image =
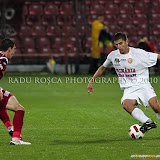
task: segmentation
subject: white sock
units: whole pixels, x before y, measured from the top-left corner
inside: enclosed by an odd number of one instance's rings
[[[15,137],[11,139],[13,140],[12,141],[20,140],[20,138]]]
[[[160,113],[156,113],[158,120],[160,120]]]
[[[11,127],[8,127],[8,130],[9,132],[14,130],[13,126],[9,126]]]
[[[148,120],[149,120],[151,119],[147,117],[141,109],[137,108],[135,108],[132,112],[131,114],[133,117],[134,118],[142,123],[144,123]]]

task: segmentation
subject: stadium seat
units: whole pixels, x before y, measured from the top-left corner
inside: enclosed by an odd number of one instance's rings
[[[54,0],[53,2],[56,6],[60,6],[61,5],[61,1],[57,0]]]
[[[72,16],[65,16],[65,25],[72,25],[73,23]]]
[[[35,40],[31,37],[25,37],[21,38],[22,43],[22,47],[25,48],[35,48]]]
[[[47,26],[50,25],[56,25],[56,17],[51,15],[43,15],[41,21],[42,19],[42,24]]]
[[[129,0],[130,5],[131,4],[135,4],[136,0]]]
[[[148,12],[147,4],[144,3],[140,1],[136,1],[135,6],[135,13],[138,14],[138,13],[145,14]]]
[[[90,14],[94,14],[99,15],[100,14],[104,14],[104,10],[105,10],[103,5],[97,4],[95,4],[93,3],[90,8]]]
[[[24,25],[23,25],[20,27],[19,36],[31,36],[32,34],[32,32],[30,26]]]
[[[33,26],[32,27],[32,36],[45,36],[46,35],[45,28],[41,25],[35,25]]]
[[[63,2],[60,7],[60,14],[63,15],[74,15],[74,12],[73,5],[69,3],[65,2]]]
[[[63,26],[62,29],[62,35],[65,36],[76,36],[76,31],[75,27],[69,26]]]
[[[84,24],[84,22],[85,16],[83,15],[78,15],[77,18],[78,23],[80,24]],[[74,16],[73,15],[72,20],[73,25],[76,25],[76,17]]]
[[[91,36],[91,26],[89,25],[80,25],[82,26],[78,26],[78,35],[82,38],[84,38],[86,36]]]
[[[128,14],[126,15],[130,14],[133,14],[134,13],[134,9],[132,4],[128,3],[121,3],[120,5],[120,9],[119,9],[121,14]]]
[[[152,24],[160,23],[159,22],[160,18],[160,14],[151,14],[151,20]]]
[[[76,38],[74,37],[68,37],[66,41],[66,46],[71,48],[76,46]]]
[[[63,48],[67,46],[63,44],[65,44],[64,38],[59,37],[55,37],[54,41],[52,45],[53,50],[55,54],[58,54],[58,57],[61,57],[59,53],[63,53],[63,54],[67,51],[65,50],[67,49]]]
[[[60,36],[61,35],[61,31],[60,27],[56,26],[48,26],[46,32],[47,36]]]
[[[132,46],[137,47],[137,45],[141,37],[135,36],[128,36],[129,38],[129,46],[131,41]]]
[[[152,2],[152,0],[144,0],[144,3],[148,3]],[[153,0],[153,2],[154,2],[154,1]]]
[[[151,7],[151,12],[154,13],[160,13],[160,7],[159,9],[160,3],[159,1],[153,1]]]
[[[37,45],[36,44],[37,48],[50,48],[50,40],[46,37],[39,37],[38,39],[37,37],[37,41],[36,43]]]
[[[90,52],[92,47],[91,46],[92,42],[92,38],[91,37],[87,37],[86,40],[86,44],[85,45],[87,54],[88,53]]]
[[[86,34],[87,32],[86,27],[83,25],[79,25],[78,28],[78,35],[81,36]]]
[[[66,20],[65,21],[65,16],[59,15],[57,19],[57,24],[60,25],[64,25]]]
[[[153,43],[153,47],[156,43],[157,45],[158,40],[156,36],[153,35],[149,37],[149,40],[152,45]]]
[[[31,4],[29,7],[29,14],[32,15],[43,15],[43,8],[41,4]]]
[[[153,35],[158,36],[160,36],[160,24],[154,24],[152,29]]]
[[[159,52],[160,50],[160,38],[158,37],[157,36],[157,41],[154,45],[153,43],[155,50],[155,51]]]
[[[28,15],[26,20],[26,24],[30,25],[31,26],[36,24],[40,24],[41,22],[40,16],[34,15]]]
[[[141,36],[148,35],[148,25],[146,24],[139,24],[137,30],[138,35]]]
[[[119,0],[114,0],[112,1],[116,4],[120,4],[121,1]]]
[[[24,5],[22,14],[25,16],[28,15],[28,9],[27,5]]]
[[[27,5],[34,5],[32,4],[36,5],[39,5],[39,2],[27,1],[25,1],[24,4]]]
[[[65,48],[61,46],[62,47],[56,47],[52,50],[54,51],[53,56],[56,58],[64,58],[65,54],[67,54],[66,48]]]
[[[53,53],[53,50],[51,48],[47,47],[41,47],[43,48],[39,48],[38,51],[40,54],[39,53],[39,58],[43,58],[44,60],[44,58],[49,59]]]
[[[106,14],[108,15],[104,15],[104,23],[109,24],[117,24],[117,20],[115,15],[113,14]]]
[[[124,26],[123,24],[122,30],[123,32],[129,36],[129,35],[136,36],[137,34],[137,32],[135,26],[131,24],[125,24]]]
[[[92,38],[91,37],[87,37],[86,40],[86,46],[87,48],[91,48],[92,44]]]
[[[45,1],[41,1],[38,3],[42,5],[42,6],[47,4],[47,2]]]
[[[87,5],[91,5],[93,1],[91,0],[85,0],[85,4]]]
[[[73,61],[74,63],[74,61],[77,56],[76,51],[77,53],[77,48],[75,47],[67,47],[66,51],[67,49],[67,55],[69,59],[69,61]]]
[[[24,48],[24,51],[23,49],[24,54],[23,55],[25,56],[24,59],[32,59],[33,60],[38,57],[37,50],[34,48]]]
[[[95,15],[89,15],[88,18],[88,23],[90,26],[93,22],[93,21],[97,19],[97,16]]]
[[[123,25],[124,23],[124,25],[132,23],[132,18],[130,14],[120,14],[118,17],[118,21],[117,19],[118,24]]]
[[[47,2],[47,3],[44,8],[44,14],[49,15],[59,15],[59,13],[58,6],[52,2]]]
[[[119,9],[117,5],[116,5],[110,1],[106,1],[105,9],[106,7],[105,12],[105,14],[118,14],[119,13]]]
[[[147,21],[147,18],[145,14],[138,14],[140,13],[133,15],[133,24],[137,25],[137,24],[141,23],[140,22],[144,24],[145,23],[146,25]]]
[[[121,28],[117,25],[110,25],[110,32],[112,32],[114,34],[121,31]]]
[[[106,1],[107,0],[99,0],[99,4],[105,5]]]
[[[64,25],[71,25],[72,23],[72,17],[71,16],[59,15],[57,19],[57,24],[61,26]]]

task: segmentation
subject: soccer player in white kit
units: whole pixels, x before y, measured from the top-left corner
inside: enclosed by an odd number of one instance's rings
[[[126,35],[123,33],[119,32],[115,34],[114,39],[114,43],[117,48],[117,50],[111,52],[108,56],[106,60],[98,69],[90,81],[88,85],[88,92],[90,95],[93,90],[92,86],[95,79],[101,76],[106,69],[109,64],[112,63],[118,76],[119,80],[120,88],[124,91],[123,96],[121,100],[121,103],[126,111],[132,115],[135,119],[139,121],[143,124],[140,130],[144,133],[149,130],[157,127],[157,124],[147,117],[142,110],[136,107],[136,105],[140,105],[140,100],[142,101],[145,107],[151,106],[153,110],[154,110],[156,114],[158,119],[160,120],[160,106],[158,102],[156,94],[154,90],[149,81],[149,72],[148,67],[150,67],[154,66],[157,62],[157,60],[160,60],[160,55],[155,53],[149,52],[147,52],[141,49],[130,47],[128,45],[128,39]]]

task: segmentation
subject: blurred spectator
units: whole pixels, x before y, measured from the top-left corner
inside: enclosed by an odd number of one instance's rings
[[[92,58],[89,70],[89,74],[91,74],[95,73],[95,72],[98,68],[99,58],[100,60],[100,55],[98,45],[100,31],[102,30],[104,26],[103,27],[104,16],[98,16],[98,18],[97,19],[93,21],[92,26],[91,32],[92,42]]]
[[[147,37],[145,36],[141,38],[139,42],[137,47],[146,50],[144,51],[152,52],[156,52],[153,45],[149,42]],[[157,61],[156,66],[155,64],[154,69],[155,75],[160,75],[160,62]]]
[[[100,31],[99,40],[99,41],[98,45],[100,54],[100,62],[99,60],[100,65],[102,65],[107,57],[107,56],[113,49],[113,35],[110,31],[109,33],[109,26],[106,24],[105,24],[103,29]]]
[[[146,51],[151,52],[155,52],[153,45],[150,43],[149,42],[147,37],[145,36],[141,38],[137,46],[137,47],[145,50]]]

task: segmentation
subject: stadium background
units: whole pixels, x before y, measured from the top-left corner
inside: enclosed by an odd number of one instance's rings
[[[87,81],[81,81],[81,79],[89,79],[92,75],[55,75],[41,72],[46,71],[45,66],[52,54],[56,62],[57,73],[61,72],[59,68],[63,69],[64,73],[70,73],[69,68],[74,67],[76,73],[80,73],[86,69],[91,57],[91,24],[96,17],[101,14],[105,14],[105,21],[110,24],[110,30],[114,33],[118,31],[123,31],[128,34],[131,46],[136,46],[138,41],[142,35],[147,35],[157,51],[160,51],[159,42],[160,30],[155,28],[159,27],[159,1],[137,0],[79,0],[72,1],[62,0],[33,2],[20,0],[0,0],[0,39],[7,37],[14,39],[17,46],[17,52],[6,68],[10,71],[16,71],[13,73],[6,72],[4,77],[1,81],[1,87],[13,93],[24,107],[26,111],[22,133],[23,138],[27,141],[31,142],[32,146],[9,146],[10,138],[5,127],[1,121],[0,128],[0,151],[1,159],[6,160],[47,160],[111,160],[129,160],[132,155],[159,155],[160,147],[159,128],[149,131],[142,140],[134,141],[129,138],[128,134],[128,130],[130,126],[139,122],[132,118],[128,113],[124,111],[120,103],[123,92],[119,88],[118,80],[114,82],[115,78],[114,75],[102,77],[109,79],[108,83],[94,83],[94,91],[91,96],[87,92]],[[160,102],[160,77],[150,77],[153,79],[152,83],[158,98]],[[147,116],[159,124],[155,114],[150,107],[146,110],[142,106],[141,108]],[[17,73],[17,71],[33,71],[35,73]],[[48,79],[54,78],[54,83],[48,83]],[[12,121],[14,113],[8,112]],[[55,81],[60,78],[62,83]],[[71,80],[66,83],[66,78]],[[40,79],[38,83],[34,79]],[[39,73],[35,72],[36,71],[42,71]]]
[[[30,68],[34,69],[33,65],[39,66],[41,71],[52,54],[57,64],[59,64],[59,68],[64,68],[64,73],[77,73],[81,72],[83,64],[89,64],[91,55],[91,24],[97,17],[97,15],[105,15],[105,23],[110,24],[110,30],[113,34],[119,31],[123,31],[128,35],[130,42],[130,46],[136,46],[141,36],[147,36],[152,44],[154,45],[156,51],[160,50],[159,44],[160,42],[160,12],[159,8],[160,4],[160,0],[138,0],[140,1],[132,0],[62,0],[42,1],[38,1],[8,0],[0,0],[0,8],[1,12],[0,17],[0,37],[3,38],[8,37],[14,40],[17,46],[16,54],[14,58],[10,61],[10,65],[12,65],[12,71],[16,70],[15,66],[25,64],[26,66],[26,70]]]

